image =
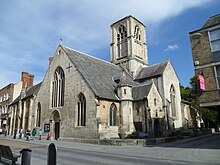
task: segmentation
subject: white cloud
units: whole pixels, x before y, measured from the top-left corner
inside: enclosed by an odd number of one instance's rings
[[[173,44],[175,45],[171,45],[167,46],[167,48],[163,51],[173,51],[180,48],[179,47],[177,44]]]
[[[25,70],[30,71],[34,71],[40,68],[42,72],[46,72],[48,62],[48,57],[53,55],[59,42],[59,38],[63,36],[63,41],[66,45],[87,53],[103,48],[110,44],[110,25],[115,21],[129,15],[133,15],[142,21],[145,25],[157,27],[156,24],[168,18],[176,16],[182,12],[188,10],[189,8],[196,7],[203,5],[212,0],[192,0],[188,1],[172,0],[122,0],[118,1],[114,0],[91,0],[93,1],[83,0],[80,1],[76,0],[40,0],[36,1],[32,0],[15,1],[10,0],[6,1],[0,1],[0,18],[1,22],[0,31],[0,53],[5,56],[0,58],[1,62],[4,62],[4,65],[0,65],[0,71],[7,66],[14,66],[7,68],[9,72],[17,72]],[[11,79],[5,79],[9,76],[6,76],[7,72],[2,72],[0,77],[4,77],[4,82],[8,81],[10,83]],[[0,81],[0,90],[3,84],[2,81]]]

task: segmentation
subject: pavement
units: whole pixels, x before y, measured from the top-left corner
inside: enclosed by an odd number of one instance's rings
[[[7,145],[11,147],[12,151],[18,154],[21,149],[28,148],[32,150],[32,151],[39,150],[36,148],[45,148],[45,154],[47,155],[47,150],[46,148],[48,148],[49,144],[54,143],[57,148],[64,148],[76,150],[80,150],[87,151],[92,152],[90,151],[97,152],[102,152],[104,148],[106,150],[105,151],[113,149],[115,151],[116,148],[118,150],[122,152],[128,151],[128,148],[132,147],[131,148],[131,150],[138,148],[141,150],[142,146],[129,146],[118,147],[118,149],[114,146],[98,145],[91,144],[87,143],[83,143],[71,142],[63,140],[45,140],[47,139],[38,140],[38,139],[27,141],[26,142],[24,138],[20,139],[13,139],[13,137],[12,136],[8,136],[6,137],[2,135],[0,135],[0,144],[5,145]],[[214,136],[214,134],[209,134],[207,135],[202,135],[200,136],[187,138],[175,141],[176,144],[182,144],[187,143],[192,141],[196,141],[199,139],[206,138],[212,136]],[[45,164],[46,160],[41,160],[43,159],[35,158],[34,155],[31,159],[33,164]],[[9,165],[10,161],[6,162],[4,159],[4,163],[1,162],[0,164]],[[162,144],[157,144],[155,145],[151,145],[152,147],[159,146]],[[21,159],[20,158],[16,165],[19,165],[21,161]]]

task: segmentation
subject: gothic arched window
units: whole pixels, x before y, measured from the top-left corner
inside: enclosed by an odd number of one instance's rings
[[[172,84],[170,90],[170,94],[171,108],[172,116],[175,117],[176,115],[176,96],[175,89],[173,85]]]
[[[119,58],[127,55],[127,50],[128,52],[127,47],[127,30],[125,26],[124,25],[120,25],[118,29],[117,40],[118,52],[118,56]]]
[[[63,106],[64,104],[64,97],[65,81],[65,77],[63,69],[60,67],[59,67],[55,70],[53,82],[52,95],[52,107],[56,107]]]
[[[86,100],[85,96],[81,93],[79,94],[78,109],[78,114],[77,125],[80,126],[86,126]]]
[[[115,104],[113,104],[115,103],[111,104],[109,118],[109,125],[112,126],[116,126],[117,124],[116,120],[117,116],[117,108]]]
[[[139,26],[135,26],[134,37],[136,41],[140,41],[141,39],[140,29]]]

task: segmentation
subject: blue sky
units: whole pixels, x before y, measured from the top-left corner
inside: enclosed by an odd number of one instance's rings
[[[128,15],[134,16],[146,25],[147,35],[147,45],[150,65],[170,59],[178,75],[181,84],[185,86],[189,86],[189,79],[193,76],[194,72],[189,37],[189,32],[199,29],[207,21],[209,17],[220,13],[220,0],[131,0],[123,0],[119,1],[113,0],[82,0],[78,1],[74,0],[40,0],[36,1],[32,0],[0,0],[0,89],[12,82],[15,83],[20,81],[22,71],[27,71],[35,76],[35,83],[42,81],[48,67],[48,58],[54,55],[62,36],[64,45],[110,62],[110,25],[116,21]]]

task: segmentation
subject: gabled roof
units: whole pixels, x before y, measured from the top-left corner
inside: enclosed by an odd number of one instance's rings
[[[23,100],[31,96],[33,96],[33,93],[34,95],[37,91],[38,93],[38,89],[39,90],[42,83],[41,81],[40,83],[39,83],[36,85],[27,90],[26,93],[25,97],[22,98],[22,100]]]
[[[9,104],[9,106],[10,106],[17,103],[21,100],[21,95],[19,95],[14,101]]]
[[[215,26],[220,24],[220,14],[213,16],[209,18],[207,22],[203,25],[202,29],[203,29]]]
[[[135,80],[147,79],[149,78],[156,77],[162,75],[167,65],[168,61],[158,64],[156,64],[151,66],[142,68],[142,69],[136,77]]]
[[[119,100],[114,91],[117,85],[113,79],[114,76],[122,74],[122,69],[118,66],[101,60],[82,53],[62,45],[63,48],[69,58],[84,78],[93,91],[94,91],[95,95],[101,98],[109,99],[114,100]]]
[[[215,15],[209,18],[206,23],[202,26],[203,27],[199,29],[191,32],[188,34],[192,34],[198,32],[202,30],[209,29],[207,28],[213,27],[219,25],[220,25],[220,14],[216,14],[218,15]]]
[[[142,100],[148,95],[152,86],[152,84],[148,84],[146,85],[134,87],[132,89],[132,93],[133,101],[137,101]]]
[[[33,93],[34,95],[37,91],[38,93],[38,89],[39,90],[42,83],[43,82],[39,83],[36,85],[27,90],[26,93],[25,97],[21,98],[21,93],[12,103],[11,101],[10,106],[17,103],[21,100],[24,100],[28,98],[29,97],[33,96]]]

